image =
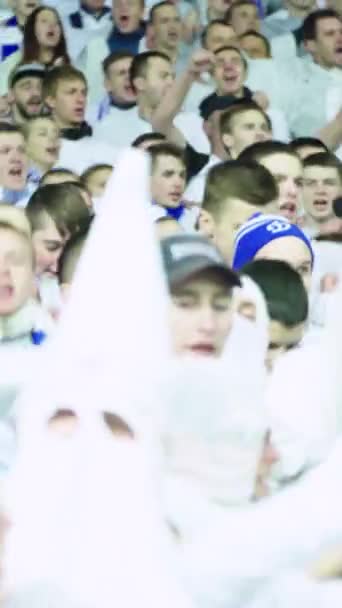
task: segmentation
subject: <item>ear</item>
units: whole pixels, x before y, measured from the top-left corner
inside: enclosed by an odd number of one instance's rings
[[[203,129],[205,133],[209,140],[212,134],[212,126],[210,120],[204,120],[203,123]]]
[[[152,50],[155,46],[155,30],[154,26],[150,23],[148,23],[146,30],[145,39],[146,47],[148,50]]]
[[[105,76],[104,85],[107,93],[111,93],[111,87],[110,80],[106,77]]]
[[[304,47],[307,52],[313,55],[315,53],[316,49],[316,42],[313,40],[307,40],[305,41],[304,42]]]
[[[45,105],[47,105],[49,109],[53,110],[54,109],[56,104],[55,102],[55,98],[51,96],[47,96],[44,101]]]
[[[10,89],[7,94],[7,100],[9,104],[13,104],[15,99],[14,96],[13,89]]]
[[[207,238],[211,240],[215,240],[215,223],[213,219],[211,214],[207,211],[201,208],[197,223],[198,231]]]
[[[145,80],[142,76],[135,78],[133,83],[135,91],[138,93],[143,92],[145,88]]]
[[[222,142],[225,148],[229,150],[233,147],[234,140],[233,139],[232,135],[228,133],[226,133],[222,135]]]

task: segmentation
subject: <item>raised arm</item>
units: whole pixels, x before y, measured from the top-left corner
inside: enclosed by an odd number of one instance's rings
[[[335,118],[319,131],[318,136],[332,151],[339,147],[342,143],[342,108],[337,114]]]
[[[185,98],[194,82],[199,78],[200,74],[209,70],[213,64],[214,60],[212,53],[204,50],[198,50],[193,54],[189,63],[183,74],[175,80],[167,95],[162,100],[153,114],[151,122],[154,130],[162,133],[172,142],[184,148],[186,144],[185,139],[181,132],[172,124],[175,117],[181,109]]]

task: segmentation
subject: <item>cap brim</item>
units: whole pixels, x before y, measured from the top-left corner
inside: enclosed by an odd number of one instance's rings
[[[177,268],[176,268],[169,274],[168,278],[171,288],[177,287],[186,281],[198,274],[207,271],[214,270],[221,275],[223,279],[227,284],[228,287],[236,287],[241,285],[238,275],[231,269],[227,266],[219,263],[216,263],[205,258],[197,258],[199,259],[185,261]]]
[[[31,78],[35,77],[37,78],[44,79],[45,75],[45,70],[27,69],[14,74],[11,79],[10,86],[12,87],[20,80],[24,78]]]

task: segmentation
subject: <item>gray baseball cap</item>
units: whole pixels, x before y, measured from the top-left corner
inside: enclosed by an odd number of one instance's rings
[[[171,288],[176,286],[191,278],[195,275],[203,271],[212,269],[219,271],[229,287],[233,287],[240,286],[240,281],[238,275],[228,266],[215,246],[204,237],[193,234],[180,234],[166,238],[161,241],[161,248],[163,261],[169,284]]]

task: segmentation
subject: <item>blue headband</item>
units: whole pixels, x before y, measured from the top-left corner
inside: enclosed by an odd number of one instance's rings
[[[239,270],[245,265],[253,260],[260,249],[273,240],[284,237],[294,237],[303,241],[310,251],[312,262],[314,261],[314,254],[310,241],[301,229],[284,218],[279,216],[269,215],[263,215],[258,213],[240,228],[235,237],[233,261],[233,270]]]

